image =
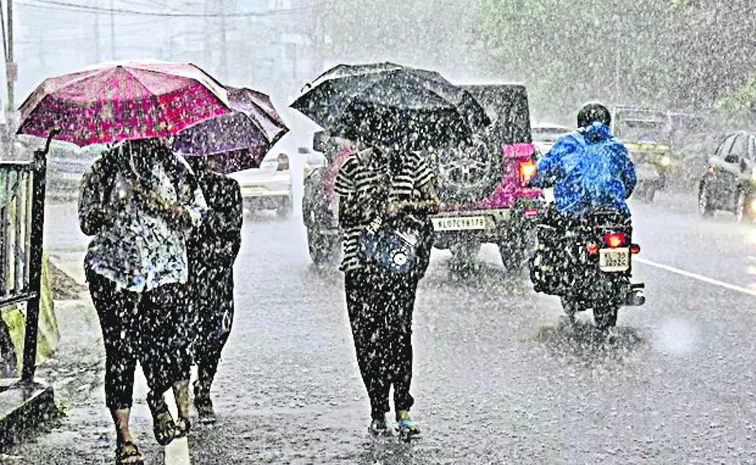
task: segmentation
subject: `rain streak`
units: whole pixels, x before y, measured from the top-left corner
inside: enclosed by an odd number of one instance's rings
[[[5,76],[0,105],[0,464],[222,465],[233,464],[747,464],[756,461],[755,343],[749,329],[756,324],[756,6],[753,0],[611,0],[596,3],[547,0],[6,0],[0,3]]]

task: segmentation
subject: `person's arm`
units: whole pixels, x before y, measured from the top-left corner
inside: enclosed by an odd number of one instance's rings
[[[634,164],[630,158],[627,150],[623,145],[619,144],[619,152],[622,162],[622,178],[625,188],[625,199],[629,198],[632,194],[637,183],[637,178]]]
[[[419,199],[414,199],[390,204],[387,212],[389,216],[395,216],[403,211],[417,212],[423,214],[434,214],[439,212],[441,207],[441,202],[433,184],[433,173],[427,162],[424,158],[419,157],[416,161],[416,165],[413,170],[413,176],[416,188],[420,193]]]
[[[213,241],[215,250],[222,263],[228,266],[233,265],[241,246],[241,232],[243,221],[243,203],[240,186],[236,180],[219,175],[212,175],[216,178],[211,181],[218,184],[218,189],[210,189],[206,187],[205,192],[211,192],[220,197],[212,199],[212,206],[208,211],[203,224],[203,230],[206,226],[211,235],[204,240]]]
[[[221,175],[210,175],[214,177],[210,182],[216,184],[217,188],[213,189],[206,185],[205,193],[213,192],[213,195],[219,195],[220,199],[213,199],[212,203],[206,213],[204,223],[212,232],[215,236],[232,238],[240,234],[243,220],[243,206],[240,187],[237,181]]]
[[[549,151],[539,159],[536,165],[536,173],[530,180],[528,184],[533,187],[548,188],[553,186],[555,180],[559,175],[560,163],[563,156],[571,150],[571,145],[568,138],[570,136],[566,136],[559,139]]]
[[[357,167],[357,158],[348,158],[340,168],[335,181],[334,188],[334,192],[338,195],[339,223],[342,228],[347,228],[357,226],[365,223],[365,210],[358,200],[354,172]]]
[[[90,236],[98,234],[103,228],[111,224],[117,215],[118,204],[106,205],[115,184],[115,175],[109,176],[104,171],[107,166],[102,159],[98,159],[85,173],[81,182],[78,213],[80,229],[86,235]]]
[[[185,229],[197,228],[203,221],[209,209],[203,193],[191,169],[184,159],[170,152],[170,156],[175,158],[168,158],[163,166],[170,181],[174,186],[177,196],[177,203],[166,202],[154,192],[149,192],[149,204],[154,208],[158,214],[162,214],[169,221]]]

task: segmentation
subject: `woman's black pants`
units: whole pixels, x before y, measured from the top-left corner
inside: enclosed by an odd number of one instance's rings
[[[410,393],[413,353],[411,336],[413,311],[417,286],[416,279],[392,275],[374,268],[364,268],[345,272],[345,285],[347,305],[359,368],[370,399],[371,407],[371,419],[383,419],[389,410],[389,391],[393,385],[395,411],[409,410],[415,402]]]

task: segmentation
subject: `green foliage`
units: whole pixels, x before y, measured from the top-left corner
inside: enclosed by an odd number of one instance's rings
[[[756,69],[754,69],[746,78],[744,83],[740,86],[729,96],[718,101],[716,106],[717,112],[726,122],[730,127],[734,128],[748,126],[754,127],[756,124]]]
[[[752,0],[606,0],[599,2],[568,2],[560,0],[410,0],[334,0],[324,28],[331,40],[330,57],[339,61],[376,61],[389,60],[437,69],[454,81],[483,80],[497,82],[519,81],[527,85],[535,118],[570,123],[578,106],[587,100],[599,99],[611,105],[640,105],[667,108],[701,114],[718,107],[728,119],[748,117],[748,76],[756,67],[753,19],[756,15]]]
[[[49,274],[48,257],[44,253],[42,270],[40,310],[37,343],[37,364],[53,354],[57,345],[60,336],[52,298],[52,289]],[[2,308],[1,316],[3,321],[8,327],[12,342],[16,353],[18,374],[20,375],[22,367],[24,342],[26,325],[25,315],[17,304]]]

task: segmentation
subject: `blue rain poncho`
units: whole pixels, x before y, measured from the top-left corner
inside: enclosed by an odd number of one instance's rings
[[[538,160],[536,174],[529,184],[538,187],[554,187],[555,206],[558,212],[566,216],[577,217],[598,209],[612,208],[630,215],[629,209],[625,201],[632,193],[636,183],[635,168],[624,145],[612,136],[610,128],[599,122],[595,122],[590,125],[560,138],[548,153]]]

